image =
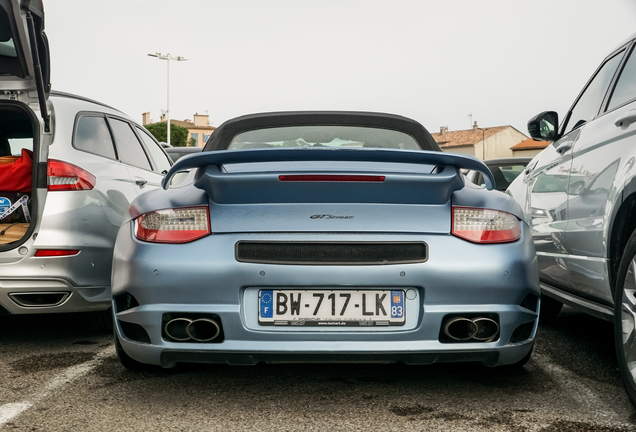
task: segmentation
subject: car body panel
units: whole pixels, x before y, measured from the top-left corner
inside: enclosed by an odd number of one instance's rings
[[[636,109],[636,102],[633,98],[615,107],[609,108],[616,84],[627,61],[633,57],[633,35],[614,50],[601,65],[576,100],[560,127],[562,135],[537,156],[530,172],[515,181],[508,192],[521,203],[531,225],[538,257],[540,278],[546,284],[546,294],[576,305],[577,300],[581,308],[597,316],[613,305],[613,280],[618,265],[611,251],[615,249],[620,259],[620,244],[627,240],[614,234],[615,222],[625,202],[629,203],[636,190],[629,189],[635,178],[633,167],[636,156],[636,123],[620,121],[629,117]],[[571,117],[603,69],[612,59],[616,60],[606,74],[607,84],[598,90],[598,100],[593,106],[595,114],[585,123],[573,129]],[[548,176],[561,176],[559,189],[551,193],[535,193],[532,188],[539,182],[548,183]],[[560,152],[556,149],[565,144],[567,150]]]
[[[17,157],[23,148],[33,151],[30,192],[20,191],[27,197],[30,220],[24,212],[17,226],[3,215],[2,231],[20,228],[21,238],[0,238],[0,311],[16,314],[70,312],[104,310],[110,307],[110,278],[114,240],[131,201],[138,196],[142,188],[135,177],[143,175],[143,189],[158,188],[162,178],[160,164],[166,173],[171,163],[153,138],[146,136],[143,145],[139,140],[140,127],[123,113],[104,104],[74,95],[51,91],[48,41],[44,29],[44,13],[42,1],[0,0],[0,156]],[[109,123],[116,120],[138,130],[125,142],[118,142],[119,150],[136,145],[153,172],[131,173],[127,165],[118,159]],[[94,184],[82,190],[49,190],[49,181],[62,181],[56,185],[72,184],[77,177]],[[90,118],[101,124],[102,128],[81,128],[87,148],[78,147],[79,123]],[[39,251],[79,251],[69,256],[35,256]],[[55,175],[49,175],[52,164],[61,170]],[[19,191],[1,189],[0,193],[7,195]],[[50,300],[52,293],[60,294],[59,300]],[[154,157],[162,155],[167,159],[160,163]],[[3,198],[4,204],[16,197]]]
[[[102,310],[110,308],[110,283],[113,247],[116,236],[131,203],[141,192],[141,188],[135,184],[127,165],[118,160],[110,159],[77,149],[72,145],[77,119],[86,116],[109,116],[131,122],[119,111],[92,101],[66,94],[53,92],[48,100],[53,126],[52,133],[44,133],[39,139],[41,143],[39,156],[72,163],[91,173],[97,180],[92,190],[76,191],[47,191],[45,169],[43,187],[34,188],[37,206],[32,213],[33,221],[29,234],[19,242],[2,245],[0,252],[0,307],[11,314],[54,313]],[[9,293],[58,292],[70,292],[70,297],[61,304],[41,307],[20,305],[11,300]],[[79,255],[68,257],[34,257],[37,250],[60,249],[80,249]],[[145,189],[158,188],[163,175],[145,170],[143,175],[154,180],[145,185]],[[21,102],[5,101],[0,104],[0,109],[7,104],[21,104]],[[38,139],[37,134],[33,141],[36,148]]]
[[[180,158],[166,176],[163,189],[142,194],[133,202],[118,235],[113,258],[112,288],[117,340],[126,356],[138,362],[169,367],[180,361],[252,364],[262,361],[403,361],[422,364],[443,361],[480,361],[490,366],[519,363],[532,349],[539,307],[536,256],[521,207],[507,195],[465,182],[459,170],[463,165],[480,170],[492,182],[490,171],[476,158],[438,152],[383,149],[329,149],[324,147],[209,151]],[[279,289],[373,292],[378,289],[404,291],[406,322],[396,326],[284,326],[259,324],[259,291]],[[424,244],[427,252],[423,260],[395,263],[386,260],[379,263],[260,262],[238,259],[239,243],[321,245],[335,243],[346,245]],[[211,234],[190,242],[172,245],[143,241],[135,236],[140,216],[156,210],[208,206]],[[475,244],[451,234],[452,206],[485,208],[507,212],[520,219],[520,239],[500,244]],[[270,113],[232,120],[216,129],[225,137],[215,142],[222,148],[234,135],[257,124],[289,124],[292,120],[319,125],[321,121],[366,125],[387,122],[394,125],[395,117],[376,114],[336,115],[322,113],[278,116]],[[216,343],[175,342],[164,335],[166,316],[211,314],[222,324],[223,340]],[[489,342],[449,343],[439,339],[445,321],[455,314],[494,316],[502,327],[497,339]],[[170,187],[172,174],[191,169],[188,179]],[[400,128],[421,129],[410,120],[399,117]],[[357,176],[354,180],[321,180],[321,176]],[[518,329],[526,329],[523,337],[517,341]],[[300,181],[287,177],[301,175]],[[360,181],[369,176],[373,181]]]
[[[280,266],[264,264],[238,263],[228,252],[238,240],[290,241],[290,234],[220,234],[179,246],[170,257],[160,248],[150,248],[131,237],[132,223],[123,226],[118,238],[115,256],[112,288],[114,297],[125,291],[133,295],[142,306],[117,314],[117,320],[141,324],[148,331],[152,344],[142,344],[124,337],[120,326],[118,332],[122,344],[127,353],[140,362],[172,366],[161,359],[164,350],[219,352],[231,352],[236,359],[228,362],[245,362],[259,351],[268,353],[279,361],[292,361],[295,353],[345,352],[363,359],[365,354],[387,352],[438,353],[441,358],[452,353],[458,357],[471,350],[485,350],[497,353],[497,358],[491,365],[510,363],[526,355],[531,348],[531,342],[509,344],[512,330],[522,324],[536,319],[536,314],[520,306],[526,295],[536,293],[537,278],[533,247],[529,246],[520,254],[518,244],[510,244],[508,248],[482,248],[448,235],[383,235],[383,241],[426,241],[431,251],[429,261],[421,264],[366,266],[355,273],[347,266]],[[386,328],[371,332],[362,328],[333,331],[321,328],[303,329],[259,328],[256,321],[257,312],[255,290],[265,287],[326,287],[334,289],[349,287],[367,289],[380,286],[416,290],[420,295],[408,302],[407,317],[414,313],[418,323],[396,328]],[[438,339],[442,317],[457,311],[497,313],[506,329],[498,341],[488,345],[470,344],[454,347],[440,343]],[[167,310],[183,312],[214,312],[220,316],[226,341],[220,344],[182,344],[167,342],[161,336],[161,317]],[[377,234],[351,234],[339,236],[340,241],[377,241]],[[333,234],[303,234],[303,241],[333,241]],[[174,265],[175,256],[205,256],[205,266],[190,260],[180,260],[178,271]],[[457,260],[471,264],[457,267]],[[143,289],[152,281],[152,289]],[[483,303],[486,297],[494,303]]]

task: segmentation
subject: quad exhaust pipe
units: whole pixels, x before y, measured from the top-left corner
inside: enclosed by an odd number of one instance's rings
[[[465,342],[469,341],[488,342],[495,340],[499,333],[499,326],[495,320],[484,317],[467,318],[463,317],[456,317],[446,320],[443,326],[443,334],[454,341]]]
[[[221,331],[219,324],[214,319],[206,318],[193,319],[185,318],[176,318],[169,321],[164,327],[165,333],[172,339],[179,342],[185,342],[191,340],[198,342],[209,342],[218,337]]]

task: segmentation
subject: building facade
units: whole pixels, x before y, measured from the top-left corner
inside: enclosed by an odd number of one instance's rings
[[[533,157],[548,146],[551,143],[544,141],[536,141],[530,138],[512,147],[513,156],[518,157]]]
[[[432,133],[433,138],[444,152],[448,152],[471,155],[483,160],[493,159],[517,156],[511,149],[516,145],[529,139],[527,136],[511,126],[503,126],[483,128],[479,128],[476,121],[472,129],[456,131],[449,131],[444,127],[440,128],[440,133]]]
[[[176,125],[188,129],[188,139],[194,140],[195,146],[203,147],[212,133],[217,128],[209,124],[209,117],[207,114],[203,115],[195,113],[192,120],[187,119],[182,121],[173,119],[170,120],[171,125]],[[146,125],[151,123],[150,114],[151,113],[147,112],[142,114],[142,125]],[[160,119],[160,122],[165,122],[166,118],[163,114]]]

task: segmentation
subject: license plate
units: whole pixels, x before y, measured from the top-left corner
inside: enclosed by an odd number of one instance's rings
[[[404,292],[400,290],[259,290],[259,324],[264,325],[299,326],[330,326],[334,327],[347,326],[379,326],[404,325],[405,321]]]

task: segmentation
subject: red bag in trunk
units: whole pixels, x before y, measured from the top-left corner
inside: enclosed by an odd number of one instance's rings
[[[10,157],[4,157],[0,158],[0,191],[7,192],[14,192],[31,193],[32,181],[31,177],[32,171],[32,151],[26,149],[22,149],[21,156],[17,159]]]

